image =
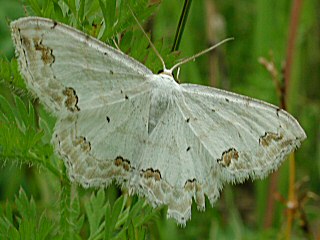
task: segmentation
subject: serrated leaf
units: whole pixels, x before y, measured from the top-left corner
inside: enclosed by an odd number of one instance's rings
[[[120,46],[121,50],[125,53],[128,53],[130,49],[132,46],[133,39],[134,35],[133,31],[127,31],[121,39]]]
[[[89,223],[90,234],[89,238],[91,238],[95,235],[97,235],[102,228],[100,227],[101,225],[102,218],[104,217],[105,211],[104,213],[105,205],[105,194],[103,189],[100,189],[95,196],[94,192],[91,196],[90,200],[85,206],[85,208],[87,216]]]
[[[39,240],[42,239],[44,240],[49,238],[48,237],[53,230],[54,228],[53,222],[49,221],[46,216],[44,211],[41,215],[37,225],[37,238],[35,238]]]
[[[148,222],[157,215],[158,211],[156,210],[155,210],[149,206],[148,205],[147,209],[144,209],[143,214],[141,214],[135,217],[133,221],[135,226],[135,227],[139,227]]]
[[[64,15],[62,10],[60,6],[57,2],[53,2],[53,12],[54,10],[55,19],[57,19],[59,21],[63,22]]]
[[[4,97],[0,95],[0,111],[3,112],[8,122],[6,123],[13,123],[15,122],[15,118],[14,114],[13,109],[8,101]]]
[[[111,213],[111,207],[109,202],[106,203],[105,216],[105,230],[104,239],[106,240],[110,240],[111,238],[111,225],[109,224],[111,221],[112,214]]]
[[[134,239],[136,239],[135,232],[134,224],[133,224],[132,220],[130,220],[128,226],[128,232],[127,230],[128,234],[128,239],[136,240]]]
[[[120,214],[124,207],[124,199],[125,199],[123,195],[117,199],[114,204],[112,210],[112,215],[110,225],[111,230],[113,231],[115,227]]]
[[[116,11],[116,1],[114,0],[105,0],[105,2],[102,1],[104,0],[99,0],[99,4],[103,15],[105,28],[102,38],[105,39],[109,38],[113,35],[114,31]]]
[[[0,62],[0,77],[1,81],[2,79],[6,80],[10,78],[10,65],[7,59],[2,59],[1,57]]]
[[[21,98],[15,95],[14,97],[15,103],[15,108],[13,108],[16,118],[16,121],[20,130],[21,130],[24,134],[26,130],[26,126],[30,126],[30,124],[28,116],[29,114],[25,105]]]
[[[146,229],[142,227],[139,227],[141,228],[137,231],[138,235],[137,239],[141,240],[145,240],[146,238]]]
[[[43,16],[43,14],[42,9],[37,0],[26,0],[26,1],[30,6],[34,12],[37,16]]]
[[[17,207],[17,209],[21,215],[22,218],[27,219],[33,220],[36,219],[36,206],[34,201],[32,197],[31,196],[30,202],[25,192],[22,188],[20,188],[18,197],[15,198],[15,203]]]
[[[78,15],[77,14],[76,5],[75,0],[63,0],[64,3],[65,1],[65,3],[69,8],[74,16]]]
[[[129,221],[137,216],[141,210],[144,203],[144,200],[140,199],[133,205],[133,206],[130,211],[129,213],[128,220]]]
[[[34,221],[30,221],[32,220],[22,218],[19,224],[19,233],[21,238],[19,239],[24,240],[29,240],[34,239],[36,238],[35,225]]]
[[[84,14],[85,2],[87,1],[83,0],[81,2],[80,0],[80,5],[78,13],[78,18],[81,23],[84,21]]]
[[[43,4],[44,8],[43,13],[44,17],[48,17],[48,18],[52,17],[54,9],[53,3],[52,0],[45,0]]]
[[[6,237],[8,237],[10,229],[14,229],[16,233],[17,232],[18,232],[15,228],[12,222],[6,218],[7,217],[1,215],[0,218],[0,239],[9,239]]]
[[[108,12],[106,20],[105,18],[106,22],[107,28],[111,29],[112,31],[115,24],[116,8],[116,1],[114,0],[106,0],[106,9]]]
[[[134,58],[141,61],[142,60],[144,60],[140,58],[143,56],[145,57],[148,53],[147,49],[149,44],[148,40],[143,35],[143,33],[139,32],[141,33],[136,32],[135,35],[135,39],[140,39],[140,41],[135,41],[135,45],[134,46],[131,50],[130,55]],[[136,38],[137,34],[141,35],[138,38],[137,36]]]

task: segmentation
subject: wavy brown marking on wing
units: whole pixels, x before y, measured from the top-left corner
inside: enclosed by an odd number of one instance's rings
[[[80,146],[80,149],[84,152],[89,153],[87,152],[91,151],[91,143],[88,141],[87,141],[85,137],[81,136],[77,137],[76,138],[73,142],[73,144],[76,148],[76,146]]]
[[[221,157],[222,158],[218,159],[218,163],[222,165],[224,167],[228,167],[231,163],[233,159],[238,161],[239,155],[238,151],[234,148],[231,148],[229,149],[228,150],[223,152]]]
[[[41,53],[41,58],[44,63],[49,65],[53,64],[55,60],[55,56],[53,54],[53,50],[47,46],[43,45],[42,40],[43,39],[35,38],[33,40],[34,47],[36,51],[40,51]]]
[[[132,167],[131,168],[131,164],[129,160],[125,159],[121,156],[118,156],[114,161],[114,165],[118,167],[122,167],[125,171],[129,171]]]
[[[78,101],[78,97],[75,90],[73,88],[69,87],[68,87],[63,90],[63,94],[68,98],[65,101],[65,105],[69,111],[73,112],[77,112],[81,110],[80,109],[77,105]]]
[[[189,179],[185,182],[184,189],[189,192],[191,192],[195,190],[196,179],[195,178],[191,180]]]
[[[281,140],[282,140],[283,136],[281,134],[269,132],[265,132],[265,134],[259,138],[259,144],[264,147],[268,147],[271,143],[273,141],[277,142]]]
[[[23,36],[22,34],[21,36],[20,30],[19,28],[20,39],[21,45],[24,46],[25,46],[25,48],[29,50],[31,47],[31,43],[28,38]]]
[[[142,170],[142,174],[141,175],[145,178],[147,179],[152,178],[156,181],[160,181],[162,179],[160,171],[158,169],[154,170],[151,168],[149,168],[145,170]]]

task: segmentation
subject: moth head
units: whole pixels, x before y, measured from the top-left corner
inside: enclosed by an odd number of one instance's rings
[[[169,76],[175,78],[175,76],[173,72],[172,71],[165,68],[166,69],[162,69],[157,72],[157,74],[161,74]]]

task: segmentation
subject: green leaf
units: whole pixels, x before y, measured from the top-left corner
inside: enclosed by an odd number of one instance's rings
[[[144,203],[144,200],[143,199],[139,199],[133,206],[130,211],[129,213],[128,220],[128,221],[132,221],[130,220],[134,218],[140,213],[141,213],[142,208]]]
[[[124,207],[125,199],[125,198],[122,194],[122,196],[118,198],[114,204],[112,209],[111,220],[109,224],[110,224],[110,229],[113,231],[116,225],[118,219]]]
[[[77,16],[77,12],[75,0],[63,0],[69,8],[74,17]]]
[[[27,99],[22,100],[19,96],[13,94],[13,99],[8,100],[8,99],[0,95],[0,159],[3,161],[11,160],[11,162],[16,161],[32,164],[37,163],[35,164],[41,165],[49,169],[53,173],[58,176],[60,176],[59,172],[55,166],[54,168],[53,162],[49,161],[49,156],[53,156],[53,150],[51,145],[48,145],[49,141],[45,142],[41,142],[45,133],[38,128],[36,120],[35,111],[30,101]],[[52,134],[46,138],[51,139]]]
[[[109,223],[111,222],[112,216],[111,211],[111,207],[109,202],[106,203],[105,216],[105,230],[104,239],[107,240],[111,239],[111,225]]]
[[[43,16],[43,11],[42,7],[39,4],[37,0],[26,0],[27,3],[32,9],[37,16]]]
[[[8,237],[12,231],[11,235],[15,235],[16,237],[17,233],[19,235],[18,231],[13,224],[12,213],[11,207],[9,203],[5,205],[9,206],[10,210],[8,212],[8,206],[7,208],[7,212],[4,213],[0,215],[0,239],[9,239]]]
[[[115,22],[116,12],[116,1],[114,0],[105,0],[105,4],[103,1],[104,0],[99,0],[99,4],[103,15],[105,28],[105,31],[102,38],[107,38],[113,35],[114,33]]]
[[[85,2],[87,1],[83,0],[81,2],[80,0],[80,5],[78,14],[78,18],[81,23],[84,21],[84,14]]]
[[[105,194],[103,189],[101,189],[97,192],[96,196],[93,192],[92,194],[89,202],[85,204],[85,208],[89,223],[90,234],[89,239],[90,239],[97,235],[101,232],[102,228],[101,226],[102,224],[102,220],[105,214]]]
[[[133,223],[132,220],[130,220],[128,226],[128,232],[127,230],[128,234],[128,239],[136,240],[134,239],[136,239],[135,232],[135,228]]]
[[[1,214],[0,219],[0,239],[33,239],[44,240],[52,237],[54,226],[52,222],[47,219],[44,212],[43,212],[39,218],[37,214],[37,207],[35,202],[32,197],[29,199],[22,188],[19,191],[19,195],[15,197],[15,202],[16,210],[14,214],[9,203],[8,203],[4,214]],[[15,223],[13,219],[18,220]]]
[[[37,225],[37,234],[36,239],[41,239],[46,240],[44,239],[49,239],[50,234],[51,234],[54,229],[54,224],[53,222],[48,220],[44,211],[41,215]]]
[[[0,85],[2,85],[12,92],[19,92],[23,91],[24,92],[26,88],[25,85],[24,81],[21,76],[19,71],[18,70],[18,64],[16,59],[11,59],[11,61],[9,61],[5,58],[1,56],[0,57]],[[3,89],[4,90],[3,95],[5,92],[5,90]]]
[[[2,118],[7,120],[8,121],[3,124],[13,124],[15,122],[14,109],[16,108],[12,108],[12,107],[8,101],[4,97],[0,95],[0,111],[4,114],[4,118]]]
[[[53,3],[53,10],[55,18],[56,19],[59,21],[64,22],[63,19],[64,19],[64,15],[62,10],[60,6],[57,2],[53,2],[52,5]]]
[[[21,215],[22,220],[23,219],[27,219],[32,222],[34,222],[36,218],[36,206],[33,198],[31,196],[30,202],[26,194],[22,188],[20,188],[18,197],[15,198],[15,203],[17,207],[17,209]]]
[[[79,200],[77,193],[73,191],[76,195],[71,198],[71,188],[76,186],[71,186],[69,182],[65,181],[62,182],[61,191],[62,189],[60,200],[60,231],[62,235],[62,239],[66,239],[70,240],[75,239],[80,239],[80,235],[79,234],[82,227],[83,221],[83,215],[81,214]]]
[[[146,239],[146,229],[142,227],[140,227],[137,232],[138,234],[137,239],[142,240]]]
[[[52,0],[44,0],[44,8],[43,15],[44,17],[48,17],[51,18],[53,14],[54,8]]]

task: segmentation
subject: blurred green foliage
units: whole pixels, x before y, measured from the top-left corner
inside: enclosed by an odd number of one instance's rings
[[[271,229],[264,229],[264,218],[267,210],[268,179],[235,186],[226,186],[221,197],[212,209],[207,201],[207,212],[198,212],[195,205],[192,210],[192,219],[185,228],[178,227],[174,221],[166,219],[165,209],[154,210],[141,199],[121,194],[114,185],[106,190],[85,189],[69,183],[62,162],[54,155],[50,140],[55,119],[46,112],[26,89],[23,80],[18,72],[8,25],[9,21],[25,15],[34,15],[48,17],[75,27],[114,46],[113,38],[117,41],[118,34],[122,34],[122,39],[118,44],[122,51],[134,57],[156,73],[162,65],[150,48],[148,42],[143,36],[126,5],[128,1],[118,1],[118,6],[111,0],[76,1],[70,0],[46,0],[12,1],[0,0],[0,165],[0,239],[20,239],[20,236],[41,239],[226,239],[259,239],[282,238],[286,222],[285,205],[277,200]],[[278,104],[276,89],[269,73],[258,61],[259,56],[270,60],[270,53],[280,76],[286,54],[291,5],[290,1],[280,0],[232,1],[193,1],[178,53],[170,53],[175,32],[183,4],[183,0],[175,1],[164,0],[159,4],[149,5],[147,0],[130,1],[130,5],[141,23],[145,23],[148,32],[169,68],[179,58],[190,56],[220,40],[232,36],[236,39],[220,47],[212,54],[208,54],[182,66],[179,77],[179,81],[209,85],[212,77],[210,70],[210,57],[218,59],[216,86]],[[289,111],[297,118],[307,133],[308,138],[296,153],[296,181],[303,184],[305,177],[310,179],[297,190],[299,197],[311,192],[319,194],[320,184],[320,94],[320,41],[319,0],[304,1],[299,23],[292,75],[287,102]],[[313,236],[320,236],[319,228],[320,216],[319,200],[311,199],[303,206]],[[288,190],[288,162],[279,169],[278,192],[286,198]],[[293,230],[293,239],[313,238],[303,232],[296,218]],[[211,39],[208,28],[214,26],[215,38]],[[215,11],[209,11],[208,2],[214,3]],[[101,25],[102,20],[107,23],[107,28]]]

